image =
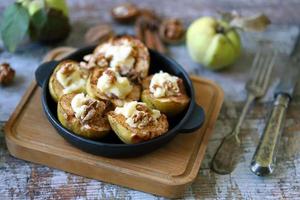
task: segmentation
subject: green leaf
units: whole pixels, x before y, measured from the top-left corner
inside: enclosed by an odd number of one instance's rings
[[[11,5],[7,7],[7,8],[4,12],[2,20],[0,26],[0,28],[2,39],[6,48],[11,52],[15,51],[17,46],[21,41],[24,37],[28,31],[30,18],[28,13],[26,9],[19,3],[15,3]]]
[[[40,9],[39,11],[35,12],[35,13],[31,18],[32,25],[36,28],[34,29],[41,30],[45,24],[47,20],[47,13],[46,9]]]

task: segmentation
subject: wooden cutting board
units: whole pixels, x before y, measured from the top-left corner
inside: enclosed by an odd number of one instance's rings
[[[150,193],[167,197],[180,197],[191,183],[195,180],[216,120],[218,116],[223,100],[223,91],[216,84],[211,81],[193,76],[192,77],[196,93],[196,102],[204,108],[206,115],[206,119],[202,128],[190,134],[180,134],[173,140],[165,146],[149,154],[135,158],[119,159],[106,158],[86,153],[72,146],[63,139],[56,131],[47,120],[42,108],[41,101],[41,90],[35,83],[32,83],[25,95],[5,126],[5,136],[8,149],[10,154],[18,158],[45,165],[83,176],[96,179]]]

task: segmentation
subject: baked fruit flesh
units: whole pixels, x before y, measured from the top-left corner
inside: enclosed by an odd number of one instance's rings
[[[110,111],[108,114],[108,119],[112,129],[124,143],[131,144],[137,143],[149,140],[162,135],[168,131],[168,125],[169,127],[168,121],[166,116],[159,111],[154,109],[149,108],[146,104],[141,102],[133,101],[125,104],[121,107],[117,107],[114,111]]]
[[[65,94],[59,99],[57,108],[57,112],[58,118],[62,125],[76,134],[84,137],[94,139],[98,139],[103,137],[108,134],[111,129],[107,117],[107,113],[109,110],[109,103],[101,101],[94,99],[83,93],[71,93],[69,94]]]
[[[49,91],[54,100],[57,101],[57,112],[58,118],[62,125],[76,134],[91,139],[99,139],[109,134],[112,130],[125,144],[134,144],[153,139],[167,133],[169,126],[169,118],[176,116],[185,110],[191,100],[187,95],[182,79],[165,72],[161,72],[148,76],[150,61],[148,49],[142,42],[130,36],[121,36],[112,38],[96,47],[93,53],[84,56],[82,61],[78,62],[70,60],[63,61],[58,64],[51,76],[49,82]]]
[[[169,116],[174,116],[180,113],[185,110],[189,103],[190,99],[186,94],[186,91],[182,79],[178,77],[169,74],[165,72],[160,71],[160,72],[150,76],[143,80],[143,90],[141,98],[143,102],[147,104],[151,108],[156,109]]]

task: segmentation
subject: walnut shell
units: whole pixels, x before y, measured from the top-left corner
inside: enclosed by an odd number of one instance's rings
[[[138,7],[134,4],[130,3],[126,3],[119,5],[115,7],[111,10],[111,14],[113,18],[117,21],[122,23],[126,23],[134,21],[137,16],[139,15],[139,11]]]
[[[12,82],[15,75],[15,70],[11,68],[9,64],[7,63],[2,63],[0,66],[0,84],[6,85]]]
[[[185,29],[183,24],[181,20],[177,19],[164,19],[160,26],[159,32],[160,36],[164,42],[169,44],[173,44],[181,42],[184,38],[185,34]]]

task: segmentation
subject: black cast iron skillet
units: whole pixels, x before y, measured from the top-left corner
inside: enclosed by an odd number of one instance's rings
[[[191,99],[188,108],[181,114],[173,118],[168,118],[169,124],[169,130],[166,134],[148,141],[136,144],[123,144],[118,137],[113,133],[99,140],[92,140],[77,135],[62,126],[57,117],[57,105],[50,95],[48,88],[48,82],[51,75],[58,62],[59,61],[52,61],[41,64],[38,68],[35,73],[37,83],[42,89],[42,105],[45,113],[48,119],[62,137],[64,137],[68,142],[82,150],[94,154],[109,157],[131,157],[141,155],[152,151],[160,147],[168,142],[172,139],[179,133],[188,133],[200,128],[204,121],[204,112],[202,108],[195,103],[194,89],[191,81],[188,75],[180,65],[173,60],[150,49],[150,74],[156,73],[162,70],[182,78],[188,95]],[[95,47],[82,48],[62,60],[69,59],[81,61],[84,55],[91,53]]]

